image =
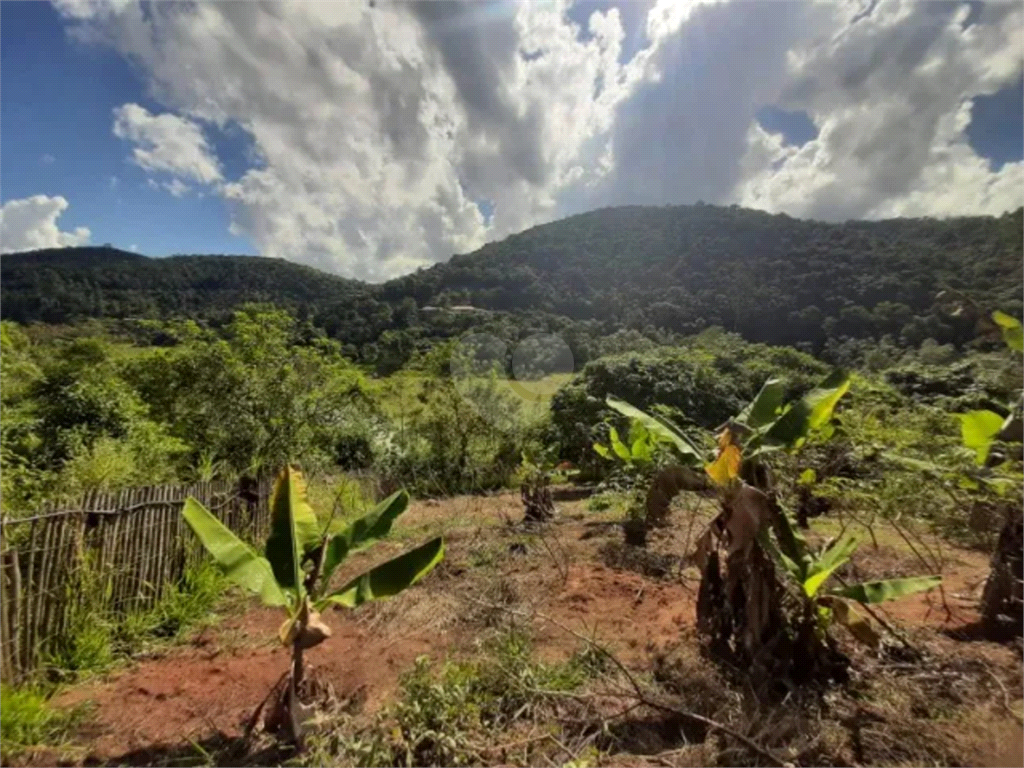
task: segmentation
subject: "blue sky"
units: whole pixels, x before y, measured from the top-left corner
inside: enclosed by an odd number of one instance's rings
[[[87,0],[0,3],[0,194],[5,242],[56,245],[85,241],[75,230],[87,227],[89,240],[157,256],[178,253],[242,253],[281,256],[349,276],[380,281],[544,221],[607,204],[718,202],[826,219],[994,213],[1020,205],[1024,166],[1024,119],[1020,4],[911,3],[908,13],[894,14],[885,3],[867,2],[855,14],[789,0],[775,3],[584,0],[521,6],[509,0],[463,6],[360,6],[353,2],[274,8],[246,3],[143,6],[123,0],[108,9]],[[115,110],[133,109],[115,136]],[[960,128],[957,115],[973,101],[971,121]]]
[[[168,176],[149,172],[130,162],[131,145],[112,134],[113,109],[125,103],[137,103],[152,111],[163,111],[160,105],[148,97],[145,82],[127,60],[108,48],[69,40],[61,17],[49,2],[0,2],[0,166],[3,172],[0,188],[3,202],[39,194],[65,197],[70,203],[60,222],[62,229],[84,226],[90,228],[92,244],[110,243],[125,250],[134,245],[143,253],[156,256],[183,253],[257,253],[248,240],[228,233],[229,214],[222,199],[215,195],[174,197],[163,188],[151,189],[146,180],[166,181]],[[244,165],[244,142],[214,129],[207,132],[223,162],[230,167]]]

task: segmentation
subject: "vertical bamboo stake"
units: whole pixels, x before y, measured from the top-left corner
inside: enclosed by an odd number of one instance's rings
[[[93,534],[93,546],[96,550],[95,565],[97,572],[97,588],[101,591],[99,597],[99,603],[103,610],[107,610],[107,592],[108,582],[106,564],[108,529],[108,516],[100,514],[96,514],[96,527]]]
[[[136,577],[136,593],[135,610],[148,608],[148,586],[146,576],[146,561],[149,530],[147,524],[148,513],[151,507],[147,506],[151,500],[153,488],[149,486],[143,490],[143,497],[140,503],[144,505],[132,512],[138,522],[138,532],[135,543],[136,547],[135,556],[133,560]]]
[[[150,573],[153,582],[155,599],[159,600],[163,590],[162,566],[163,542],[163,531],[165,516],[165,502],[167,491],[167,486],[159,486],[155,498],[156,502],[150,515],[153,527]]]
[[[158,600],[161,592],[161,579],[159,574],[160,534],[163,517],[163,508],[161,502],[164,496],[164,487],[156,487],[153,498],[154,503],[147,515],[151,529],[150,546],[147,569],[152,587],[153,600]]]
[[[120,611],[125,614],[129,611],[132,598],[132,591],[134,582],[133,557],[134,542],[136,534],[136,515],[135,510],[118,510],[122,518],[122,523],[124,530],[121,559],[123,574],[123,595]],[[139,501],[139,495],[137,491],[133,491],[130,506],[135,506]]]
[[[133,584],[132,556],[133,546],[133,539],[135,535],[135,516],[133,511],[119,511],[118,513],[122,518],[122,526],[123,530],[120,557],[122,573],[122,591],[120,611],[126,613],[131,599],[131,592]],[[132,499],[133,505],[138,501],[134,494]]]
[[[63,563],[61,563],[60,538],[64,531],[66,518],[62,516],[47,518],[44,536],[44,556],[37,589],[35,641],[33,651],[37,656],[51,644],[47,632],[47,624],[51,614],[64,606],[65,601],[58,595],[54,594],[52,586],[53,576]]]
[[[53,557],[56,567],[51,568],[47,576],[47,589],[50,600],[60,608],[47,614],[45,621],[46,645],[51,648],[57,638],[66,637],[72,630],[72,619],[87,600],[84,564],[77,556],[75,549],[75,541],[79,525],[84,526],[84,511],[96,507],[98,491],[93,491],[84,495],[76,504],[79,511],[60,516],[61,525],[53,544]]]
[[[110,609],[116,610],[120,584],[118,568],[119,561],[119,541],[121,522],[121,515],[118,513],[107,518],[107,526],[109,530],[108,561],[110,584],[109,589],[110,593],[109,604]]]
[[[25,659],[23,655],[25,647],[25,599],[22,590],[22,564],[16,550],[12,548],[10,552],[10,563],[13,581],[14,595],[12,616],[14,625],[12,634],[14,646],[13,650],[19,676],[25,672]]]
[[[64,614],[69,611],[72,601],[60,589],[61,576],[67,574],[74,568],[74,564],[68,554],[65,542],[75,523],[74,516],[69,514],[50,519],[54,530],[51,538],[40,589],[43,599],[43,608],[39,617],[39,634],[37,644],[37,650],[45,653],[53,647],[54,638],[50,628],[53,623],[62,619]]]
[[[176,559],[177,547],[177,522],[181,515],[181,504],[174,498],[175,504],[167,509],[166,553],[164,578],[167,584],[174,583],[174,564]]]
[[[163,568],[164,564],[164,530],[166,526],[166,507],[164,503],[167,497],[167,487],[162,485],[156,499],[161,502],[160,506],[155,507],[153,516],[155,526],[154,561],[153,570],[157,601],[162,597],[164,590]]]
[[[147,487],[142,491],[143,497],[139,502],[142,506],[130,513],[138,520],[138,533],[136,539],[136,551],[133,561],[136,578],[136,593],[135,610],[145,609],[149,602],[149,592],[146,574],[146,560],[148,545],[148,515],[151,508],[148,506],[152,496],[153,487]]]
[[[161,497],[161,487],[153,486],[150,495],[150,505],[145,511],[147,533],[144,557],[144,568],[145,580],[148,585],[146,601],[147,605],[155,604],[158,587],[158,580],[155,574],[158,532],[158,524],[160,510],[159,501]]]
[[[179,495],[173,493],[168,495],[174,503],[166,509],[166,521],[164,575],[165,584],[171,585],[174,581],[174,566],[177,550],[177,522],[181,515],[181,503],[177,497]]]
[[[17,548],[10,548],[8,564],[11,570],[12,583],[11,618],[11,640],[12,644],[11,653],[18,677],[24,672],[22,653],[23,643],[22,637],[24,624],[19,555]]]
[[[142,563],[144,555],[145,533],[145,503],[149,501],[149,487],[142,490],[142,498],[136,502],[137,508],[130,513],[135,521],[135,532],[132,543],[133,551],[131,562],[134,574],[133,599],[132,610],[138,610],[144,603],[143,601],[145,590],[142,568]]]
[[[163,496],[165,503],[161,515],[160,567],[160,578],[163,590],[167,591],[170,581],[170,567],[173,551],[172,535],[173,527],[173,518],[177,511],[176,497],[177,491],[167,486],[164,490]]]
[[[10,624],[8,615],[9,597],[7,566],[7,559],[4,554],[0,554],[0,680],[9,681],[13,679],[13,666],[8,659],[12,645],[10,639]]]
[[[182,515],[179,510],[174,517],[174,559],[172,565],[172,573],[171,578],[176,583],[181,579],[184,573],[187,550],[188,532]]]
[[[35,576],[35,591],[33,603],[32,622],[32,637],[31,650],[34,666],[38,658],[40,645],[43,639],[41,635],[43,612],[46,605],[49,571],[52,567],[55,556],[53,549],[53,538],[63,525],[64,517],[60,515],[46,518],[42,523],[42,542],[38,568],[38,572]]]
[[[29,540],[25,577],[24,602],[24,610],[22,620],[24,626],[22,650],[22,670],[27,670],[31,667],[32,659],[31,649],[32,639],[32,604],[33,586],[35,582],[34,570],[37,557],[37,541],[39,524],[39,520],[33,520],[30,527]]]
[[[25,671],[25,601],[22,589],[22,565],[16,549],[12,548],[10,552],[10,562],[14,584],[13,619],[14,623],[13,642],[18,675],[22,675]]]

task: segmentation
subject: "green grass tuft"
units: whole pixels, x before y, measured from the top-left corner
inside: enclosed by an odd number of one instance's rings
[[[72,730],[81,720],[85,714],[85,709],[81,707],[65,710],[52,709],[44,693],[32,687],[16,689],[5,684],[0,684],[0,741],[4,758],[30,747],[47,746],[59,746],[68,739]]]

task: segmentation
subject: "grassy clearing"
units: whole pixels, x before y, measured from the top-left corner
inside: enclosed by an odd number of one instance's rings
[[[421,396],[424,386],[437,382],[437,378],[431,374],[412,370],[403,370],[384,379],[368,381],[368,387],[372,394],[378,398],[382,409],[391,419],[400,422],[405,415],[416,412],[422,405]],[[548,416],[551,398],[572,379],[573,374],[554,374],[535,380],[518,380],[498,377],[496,384],[499,391],[516,399],[520,404],[520,416],[526,424],[535,423]],[[487,378],[469,378],[465,383],[469,385],[487,383]]]

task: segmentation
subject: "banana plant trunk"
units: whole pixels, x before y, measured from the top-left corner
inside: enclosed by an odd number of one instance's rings
[[[298,688],[303,679],[303,670],[304,666],[303,649],[298,640],[293,642],[292,653],[292,678],[298,694]]]

